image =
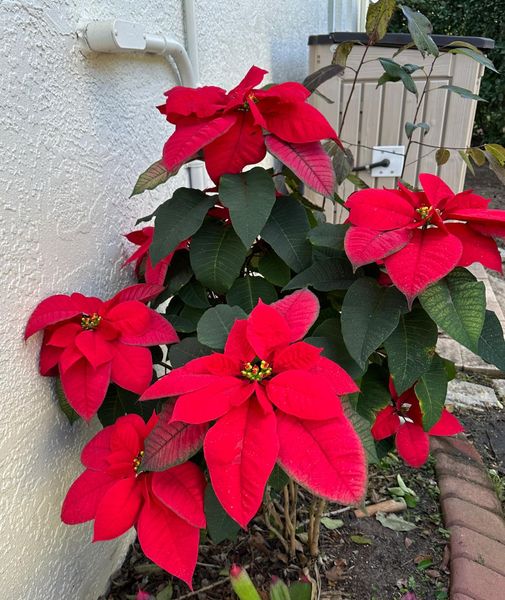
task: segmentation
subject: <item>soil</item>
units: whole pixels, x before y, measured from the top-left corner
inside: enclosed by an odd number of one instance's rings
[[[252,522],[248,532],[241,532],[236,542],[226,542],[216,545],[207,539],[202,541],[194,581],[194,593],[144,557],[136,541],[121,568],[113,575],[109,592],[97,600],[134,600],[139,590],[144,590],[158,600],[191,598],[197,600],[231,600],[236,598],[231,591],[227,574],[232,563],[243,564],[266,600],[271,576],[279,576],[288,583],[307,576],[315,581],[321,591],[319,598],[329,600],[400,600],[409,592],[414,592],[416,600],[443,600],[448,598],[448,533],[443,527],[438,499],[438,490],[431,461],[420,470],[411,469],[390,455],[379,465],[371,469],[367,499],[370,504],[392,497],[387,488],[397,486],[396,478],[399,473],[408,487],[412,488],[418,497],[417,505],[407,509],[397,515],[416,526],[409,532],[398,532],[384,527],[375,517],[357,518],[352,510],[333,505],[327,507],[326,513],[332,520],[341,519],[344,524],[332,530],[321,527],[320,556],[315,560],[304,553],[302,545],[293,560],[288,557],[282,545],[267,529],[261,517]],[[459,412],[458,416],[491,472],[498,494],[505,500],[505,412],[488,411],[484,412]],[[467,172],[465,188],[491,199],[491,208],[505,208],[505,188],[487,167],[476,168],[475,176]],[[309,499],[300,496],[301,520],[306,516]],[[474,381],[490,385],[487,381]]]

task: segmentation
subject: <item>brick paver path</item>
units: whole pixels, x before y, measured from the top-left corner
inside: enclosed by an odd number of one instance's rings
[[[451,600],[505,600],[505,522],[500,503],[479,453],[475,449],[465,438],[460,436],[452,438],[432,438],[432,448],[436,461],[436,469],[440,491],[441,502],[445,525],[450,531],[450,540]]]

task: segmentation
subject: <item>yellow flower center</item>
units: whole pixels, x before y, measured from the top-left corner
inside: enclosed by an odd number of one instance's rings
[[[422,219],[426,219],[433,207],[424,205],[419,208],[416,209],[416,210]]]
[[[102,318],[96,313],[92,313],[91,315],[83,314],[81,321],[81,327],[85,330],[95,330],[98,326]]]
[[[133,463],[134,471],[137,473],[140,467],[144,453],[144,450],[141,450],[138,454],[133,460]]]
[[[272,368],[268,362],[263,360],[258,364],[253,364],[249,362],[244,363],[241,373],[242,376],[251,381],[260,381],[271,376],[272,372]]]

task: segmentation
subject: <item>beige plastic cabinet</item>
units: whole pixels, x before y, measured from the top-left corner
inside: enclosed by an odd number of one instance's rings
[[[312,102],[327,118],[353,153],[356,166],[371,164],[373,146],[407,146],[408,141],[404,128],[405,121],[413,122],[418,100],[414,94],[407,91],[401,82],[389,82],[377,88],[377,80],[384,71],[377,57],[392,58],[396,51],[410,41],[409,34],[387,34],[380,44],[369,49],[358,79],[342,130],[340,123],[352,86],[354,71],[346,69],[343,77],[335,77],[320,86],[319,91],[334,102],[330,104],[318,95],[312,95]],[[457,151],[452,152],[449,160],[444,166],[438,166],[435,159],[436,149],[440,147],[466,147],[470,145],[477,101],[467,99],[440,87],[447,84],[461,87],[477,94],[484,67],[463,54],[449,54],[441,49],[441,57],[436,61],[430,82],[429,92],[425,96],[416,121],[430,124],[430,131],[425,135],[417,128],[413,135],[413,140],[421,140],[434,148],[412,144],[407,157],[404,178],[409,183],[416,184],[419,173],[428,172],[438,174],[456,191],[462,191],[466,167]],[[309,37],[310,73],[330,63],[337,44],[343,41],[356,40],[366,43],[366,35],[356,33],[334,33]],[[484,50],[494,47],[494,41],[486,38],[463,38],[443,36],[432,36],[440,49],[451,41],[464,40]],[[403,50],[394,60],[402,64],[410,63],[430,68],[433,57],[428,56],[424,59],[416,49]],[[359,176],[371,187],[394,187],[398,178],[388,174],[386,167],[382,176],[372,177],[369,171],[360,172]],[[346,211],[326,201],[325,205],[328,221],[341,222]],[[357,69],[365,47],[355,44],[346,62],[352,69]],[[412,73],[420,98],[427,80],[422,70]],[[338,191],[344,199],[355,190],[354,186],[346,181]]]

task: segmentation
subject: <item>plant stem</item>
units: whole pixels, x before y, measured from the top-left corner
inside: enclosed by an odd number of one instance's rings
[[[341,135],[343,128],[350,103],[352,97],[357,83],[358,76],[362,66],[363,66],[366,55],[371,45],[370,39],[365,48],[361,57],[360,62],[355,72],[351,89],[343,114],[339,127],[339,132]]]
[[[326,505],[326,500],[315,497],[310,509],[308,533],[308,539],[309,549],[311,556],[316,557],[319,555],[319,542],[321,522],[321,518],[324,512]]]

